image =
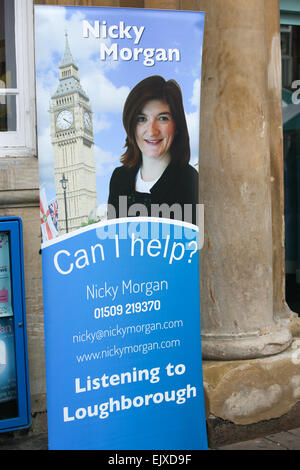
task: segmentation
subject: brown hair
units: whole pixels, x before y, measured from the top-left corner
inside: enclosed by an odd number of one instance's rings
[[[159,100],[167,103],[169,107],[176,126],[176,133],[170,149],[171,161],[182,164],[190,162],[190,150],[189,137],[185,115],[183,104],[182,95],[180,87],[175,80],[166,80],[160,76],[150,76],[137,84],[130,92],[126,100],[123,111],[123,124],[127,134],[125,146],[126,150],[121,159],[124,166],[131,167],[139,165],[141,161],[141,153],[139,148],[136,143],[135,134],[138,114],[141,113],[142,109],[147,102],[151,100]]]

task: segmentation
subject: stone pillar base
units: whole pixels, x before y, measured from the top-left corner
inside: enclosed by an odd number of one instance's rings
[[[259,358],[280,353],[289,347],[292,341],[292,337],[288,328],[284,328],[280,325],[275,325],[274,327],[270,328],[266,331],[257,332],[257,334],[229,335],[202,335],[202,350],[203,358],[207,360],[227,360],[250,359]]]
[[[239,425],[248,425],[278,418],[286,414],[294,407],[300,404],[300,375],[299,371],[300,359],[300,338],[296,338],[286,351],[274,356],[244,361],[203,361],[203,375],[206,410],[207,417],[212,416]]]

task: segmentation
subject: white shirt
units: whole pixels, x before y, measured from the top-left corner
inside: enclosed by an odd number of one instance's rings
[[[142,179],[140,170],[139,168],[136,178],[136,183],[135,188],[137,192],[146,193],[150,193],[150,190],[158,180],[161,177],[159,177],[152,181],[147,182]]]

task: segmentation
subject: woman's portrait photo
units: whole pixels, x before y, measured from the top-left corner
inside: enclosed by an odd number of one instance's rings
[[[182,93],[179,85],[174,79],[166,80],[162,76],[155,75],[146,78],[137,84],[131,91],[126,100],[123,111],[123,124],[126,134],[125,152],[121,158],[122,166],[116,168],[111,176],[108,204],[108,210],[109,218],[133,216],[157,216],[182,220],[196,224],[196,205],[198,201],[198,172],[189,164],[190,158],[190,141],[183,104]],[[121,211],[121,203],[126,202],[127,212]]]

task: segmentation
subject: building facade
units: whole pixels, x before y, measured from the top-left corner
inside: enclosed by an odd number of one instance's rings
[[[209,442],[213,446],[300,426],[300,382],[299,347],[300,325],[298,315],[286,303],[283,137],[280,23],[280,5],[278,0],[254,0],[250,2],[229,0],[170,0],[52,1],[34,1],[34,3],[180,9],[205,11],[206,17],[202,71],[200,149],[199,167],[200,201],[205,206],[205,244],[200,253],[201,305],[203,368]],[[17,53],[24,58],[18,64],[19,81],[0,89],[0,96],[11,102],[18,96],[19,126],[7,122],[2,125],[0,152],[0,216],[19,215],[24,221],[24,245],[29,361],[33,433],[46,428],[46,401],[44,369],[43,316],[38,183],[38,151],[36,147],[32,0],[15,0],[16,10],[15,36]],[[72,215],[80,224],[91,216],[94,202],[93,186],[86,192],[86,178],[90,179],[94,171],[93,152],[92,114],[88,98],[80,86],[78,70],[66,41],[66,53],[62,60],[58,89],[53,95],[50,113],[52,124],[52,142],[56,158],[56,183],[60,206],[65,206],[61,182],[63,175],[72,184],[67,208],[71,217],[78,191],[83,190],[89,213]],[[295,12],[295,1],[282,2],[282,18]],[[62,88],[65,80],[71,80],[75,88],[63,95]],[[72,174],[71,165],[78,165],[82,174],[76,182]],[[66,227],[65,210],[59,225]],[[79,153],[85,161],[79,161]]]

